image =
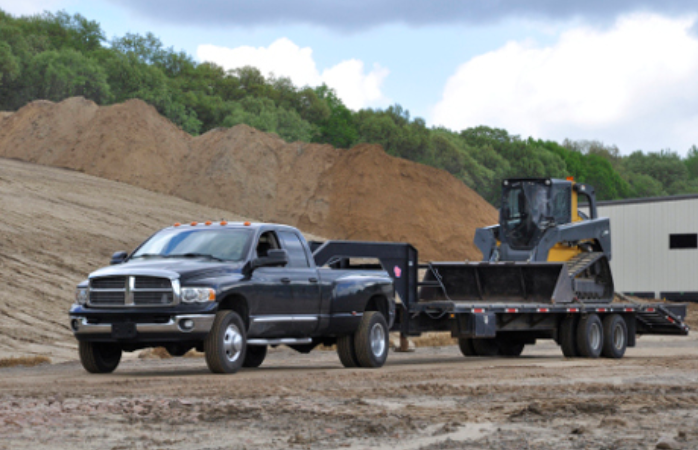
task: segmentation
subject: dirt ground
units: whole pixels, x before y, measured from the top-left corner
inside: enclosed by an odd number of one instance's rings
[[[321,350],[303,356],[283,347],[270,353],[261,368],[245,370],[235,375],[211,375],[202,358],[143,360],[130,355],[112,375],[88,375],[77,362],[0,370],[0,449],[210,449],[314,449],[337,448],[372,449],[611,449],[698,448],[698,340],[694,337],[645,337],[621,360],[564,359],[555,345],[545,343],[527,348],[521,358],[463,358],[455,347],[421,348],[413,353],[391,353],[387,366],[377,370],[342,368],[335,353]]]

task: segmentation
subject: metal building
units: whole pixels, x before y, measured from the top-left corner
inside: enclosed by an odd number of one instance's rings
[[[612,244],[612,256],[611,265],[616,291],[647,298],[660,298],[675,301],[698,301],[698,194],[678,196],[599,202],[598,208],[600,217],[610,217]]]

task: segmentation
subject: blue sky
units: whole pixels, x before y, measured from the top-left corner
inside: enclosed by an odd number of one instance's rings
[[[98,21],[109,38],[125,34],[153,32],[166,45],[229,68],[249,63],[291,78],[297,85],[326,83],[335,88],[346,104],[354,109],[399,104],[431,125],[443,125],[456,130],[482,124],[506,128],[510,133],[560,141],[564,138],[598,140],[617,146],[626,154],[638,149],[656,151],[669,148],[683,154],[698,140],[698,5],[688,1],[649,2],[638,0],[599,1],[517,0],[446,0],[427,2],[415,0],[212,0],[196,2],[181,0],[0,0],[0,8],[15,15],[62,10]]]

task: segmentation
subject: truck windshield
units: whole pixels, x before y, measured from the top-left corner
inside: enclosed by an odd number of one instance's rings
[[[169,229],[161,231],[153,236],[138,248],[130,258],[160,257],[167,258],[183,257],[202,257],[216,260],[233,261],[241,261],[247,253],[251,242],[252,234],[251,230],[245,229],[208,229]]]
[[[554,221],[550,214],[549,187],[534,181],[521,181],[512,183],[509,187],[505,188],[501,211],[501,225],[506,241],[512,248],[527,249],[532,248],[546,227],[546,222],[550,220]]]

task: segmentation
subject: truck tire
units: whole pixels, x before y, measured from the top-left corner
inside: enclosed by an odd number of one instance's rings
[[[337,340],[337,351],[340,361],[345,368],[352,368],[359,367],[359,363],[357,359],[354,344],[354,334],[350,335],[340,336]]]
[[[498,340],[499,350],[499,355],[507,357],[519,357],[522,353],[524,349],[525,345],[526,344],[510,340]]]
[[[602,356],[609,358],[619,359],[623,357],[627,347],[628,337],[627,325],[624,319],[619,314],[613,314],[603,318],[603,329],[604,341],[602,351]]]
[[[87,342],[79,341],[79,354],[81,363],[86,370],[91,373],[110,373],[114,371],[120,362],[122,351],[118,344],[104,343]]]
[[[578,318],[575,316],[568,316],[561,322],[559,332],[559,344],[565,357],[571,358],[580,356],[577,346],[577,326]]]
[[[243,365],[246,353],[246,335],[244,322],[236,312],[227,310],[217,311],[212,328],[204,341],[204,349],[206,362],[211,372],[216,373],[236,373]]]
[[[268,347],[265,345],[261,346],[247,346],[246,353],[245,357],[243,361],[243,367],[250,368],[255,368],[260,366],[263,362],[267,354]]]
[[[600,318],[595,314],[589,314],[582,318],[581,318],[577,327],[577,344],[578,350],[581,356],[591,358],[598,358],[600,355],[602,350],[604,339],[603,327]]]
[[[488,357],[499,356],[500,354],[500,348],[498,343],[495,338],[483,338],[481,339],[473,339],[472,341],[474,350],[478,356]]]
[[[389,339],[387,322],[382,314],[376,311],[365,311],[358,329],[354,336],[354,345],[357,361],[360,367],[369,368],[378,368],[383,366],[388,357],[389,345]]]
[[[463,355],[467,357],[478,356],[474,348],[473,344],[473,340],[470,338],[459,338],[458,343],[460,350]]]

